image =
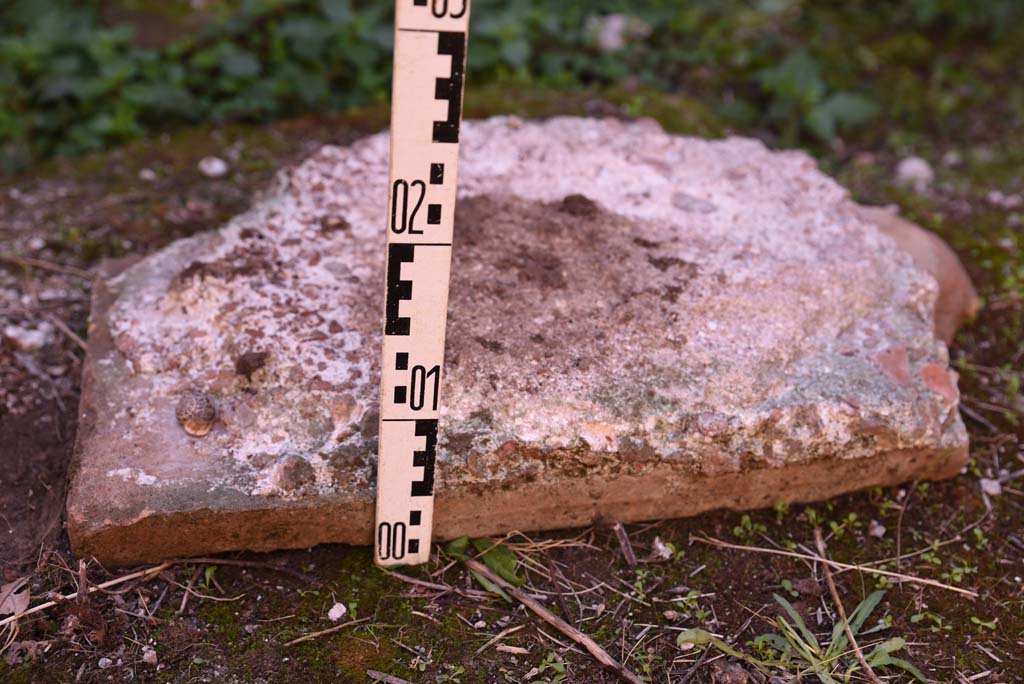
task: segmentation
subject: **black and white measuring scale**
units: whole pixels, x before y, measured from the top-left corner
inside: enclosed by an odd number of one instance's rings
[[[375,562],[382,566],[417,564],[430,559],[434,480],[455,204],[464,75],[471,0],[396,0],[391,126],[390,191],[388,205],[385,320],[384,325],[375,536]]]

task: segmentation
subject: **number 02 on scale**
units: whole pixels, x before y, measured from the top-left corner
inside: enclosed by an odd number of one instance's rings
[[[450,264],[451,260],[463,86],[469,19],[469,0],[397,0],[396,7],[391,125],[390,187],[387,226],[386,296],[383,347],[375,538],[375,563],[384,566],[422,563],[429,559],[433,510],[434,471],[438,432]]]

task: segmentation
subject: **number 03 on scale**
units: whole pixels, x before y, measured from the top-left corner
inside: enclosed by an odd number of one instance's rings
[[[423,563],[430,557],[434,480],[454,217],[463,86],[469,19],[469,0],[396,0],[391,129],[390,186],[387,227],[386,292],[376,504],[375,563],[384,566]]]

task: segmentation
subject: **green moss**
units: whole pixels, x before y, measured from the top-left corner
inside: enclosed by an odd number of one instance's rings
[[[225,601],[202,601],[198,610],[198,615],[222,637],[222,641],[233,649],[240,649],[244,647],[244,634],[236,603]]]
[[[37,681],[34,675],[36,670],[31,663],[25,663],[21,665],[15,666],[8,665],[5,660],[0,660],[0,680],[8,684],[32,684]]]

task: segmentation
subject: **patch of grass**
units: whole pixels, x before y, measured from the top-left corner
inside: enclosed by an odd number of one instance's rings
[[[720,638],[702,629],[690,629],[680,633],[676,641],[681,645],[707,645],[762,670],[767,674],[783,673],[798,680],[813,675],[825,684],[834,684],[858,681],[853,677],[863,669],[852,651],[847,632],[856,639],[886,629],[884,621],[865,630],[865,623],[887,592],[880,590],[872,593],[861,602],[849,616],[848,620],[837,620],[827,641],[822,641],[806,624],[803,618],[788,600],[777,594],[773,597],[785,612],[772,621],[778,631],[760,635],[747,644],[758,656],[750,655],[737,650]],[[906,647],[906,640],[900,637],[892,637],[872,645],[864,654],[865,662],[873,669],[897,669],[909,673],[922,682],[929,681],[912,663],[892,655]]]

